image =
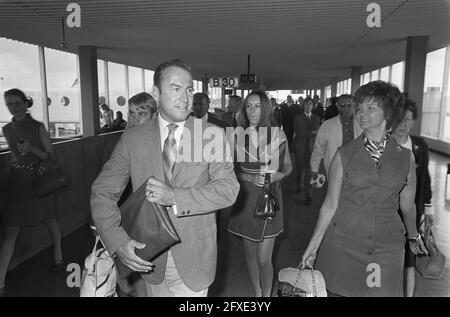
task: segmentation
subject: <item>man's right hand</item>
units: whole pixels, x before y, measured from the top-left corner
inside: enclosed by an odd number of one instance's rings
[[[119,248],[116,252],[116,254],[119,258],[122,263],[129,268],[134,271],[139,272],[148,272],[153,270],[154,266],[151,262],[146,261],[142,259],[135,254],[135,248],[142,249],[145,247],[145,244],[134,240],[130,240]]]
[[[310,184],[312,184],[314,188],[318,188],[317,185],[318,184],[313,183],[317,180],[318,176],[318,172],[312,172],[311,175]]]

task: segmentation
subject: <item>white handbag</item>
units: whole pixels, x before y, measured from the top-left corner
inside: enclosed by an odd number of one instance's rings
[[[327,297],[325,281],[321,272],[317,270],[303,269],[299,267],[296,268],[290,267],[279,270],[278,278],[278,290],[277,295],[280,297]]]
[[[117,297],[116,284],[117,274],[113,258],[112,258],[104,247],[97,250],[97,246],[100,239],[99,235],[96,238],[94,247],[90,255],[87,256],[85,260],[80,290],[80,297]]]

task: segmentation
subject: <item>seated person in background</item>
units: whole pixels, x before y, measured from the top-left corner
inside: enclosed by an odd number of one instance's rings
[[[225,129],[226,127],[226,123],[220,120],[213,114],[208,112],[210,105],[210,98],[205,94],[201,92],[194,94],[193,99],[193,109],[192,107],[194,117],[200,119],[204,122],[208,122],[216,125]]]
[[[101,102],[99,106],[99,111],[100,125],[102,128],[105,123],[105,121],[103,115],[104,112],[109,110],[110,109],[108,105],[103,102]],[[104,102],[104,99],[103,100]]]
[[[113,122],[113,128],[116,130],[124,130],[128,122],[123,119],[123,115],[121,111],[117,111],[116,114],[116,118]]]
[[[128,100],[129,113],[128,118],[127,129],[133,126],[142,124],[147,121],[156,117],[157,113],[157,103],[155,99],[148,93],[143,92],[135,95]]]
[[[114,119],[114,115],[113,110],[109,109],[103,113],[103,118],[105,123],[103,127],[100,129],[100,133],[106,133],[114,131],[114,125],[113,127]]]

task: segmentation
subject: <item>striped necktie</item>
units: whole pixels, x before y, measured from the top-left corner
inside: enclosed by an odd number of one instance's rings
[[[166,179],[166,181],[170,182],[172,181],[174,164],[176,159],[177,151],[176,141],[174,135],[175,131],[178,127],[175,123],[171,123],[167,125],[169,132],[167,138],[165,139],[162,156],[163,162],[163,168]]]

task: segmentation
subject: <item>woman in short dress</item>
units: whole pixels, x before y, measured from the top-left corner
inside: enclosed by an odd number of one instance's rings
[[[239,113],[234,141],[230,141],[234,146],[235,150],[236,174],[241,186],[239,195],[232,209],[228,227],[229,232],[242,238],[245,258],[249,274],[257,297],[271,297],[273,276],[272,254],[276,237],[283,231],[283,208],[281,190],[281,180],[291,173],[292,167],[285,135],[276,125],[272,112],[271,102],[263,91],[253,91],[245,99]],[[253,215],[254,210],[264,182],[265,172],[270,173],[272,188],[278,198],[280,209],[272,220],[257,219]]]
[[[33,101],[18,89],[11,89],[4,93],[5,103],[13,117],[12,121],[3,127],[3,132],[11,152],[11,166],[7,186],[7,202],[6,213],[3,218],[6,224],[6,229],[0,249],[0,293],[4,292],[6,273],[15,248],[15,244],[21,228],[38,225],[44,223],[49,227],[54,244],[54,264],[51,270],[56,271],[62,270],[61,230],[55,216],[54,201],[53,195],[42,198],[35,197],[33,190],[32,181],[34,170],[41,162],[53,157],[54,152],[47,132],[42,123],[35,120],[27,112]]]
[[[312,237],[302,259],[303,266],[312,266],[318,250],[316,267],[324,276],[329,296],[403,296],[403,267],[405,248],[405,232],[411,249],[414,254],[426,252],[425,248],[416,227],[416,213],[414,201],[416,188],[415,161],[412,152],[400,146],[390,134],[397,126],[401,118],[401,110],[405,101],[404,95],[393,85],[378,80],[362,86],[357,90],[355,116],[364,132],[358,138],[339,148],[331,162],[327,194],[320,211],[319,218]],[[397,213],[400,208],[402,217]]]

